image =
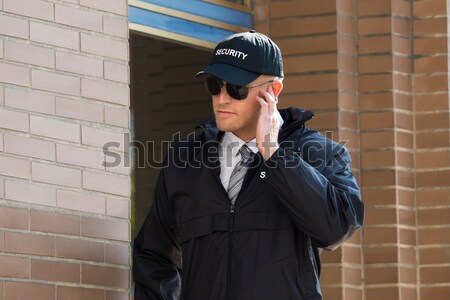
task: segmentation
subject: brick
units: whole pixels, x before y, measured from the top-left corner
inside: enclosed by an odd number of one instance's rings
[[[14,111],[8,109],[0,108],[0,127],[6,129],[10,129],[19,131],[28,132],[29,130],[29,118],[28,114],[20,112]]]
[[[104,147],[106,143],[111,142],[118,143],[110,150],[119,151],[124,151],[125,143],[125,139],[128,136],[124,133],[121,133],[109,131],[105,128],[106,129],[97,128],[93,128],[82,126],[82,143],[84,144],[102,148]]]
[[[390,263],[394,263],[398,262],[398,251],[397,247],[366,247],[364,250],[364,263],[367,264],[373,264]]]
[[[310,37],[311,36],[303,37],[293,37],[285,39],[276,39],[274,40],[280,48],[283,54],[283,55],[300,54],[337,51],[337,40],[336,35],[322,35]]]
[[[5,252],[25,254],[34,255],[54,257],[55,255],[55,238],[50,236],[41,235],[24,233],[10,232],[5,232]]]
[[[447,75],[437,75],[433,76],[415,76],[414,92],[418,93],[430,93],[440,91],[447,91],[448,88]]]
[[[299,93],[304,92],[323,91],[336,90],[338,86],[337,83],[337,74],[320,74],[318,75],[296,76],[287,77],[284,81],[285,82],[284,91],[286,93]]]
[[[0,40],[0,58],[3,58],[4,56],[4,49],[3,51],[4,46],[2,45],[4,45],[4,41],[2,40]],[[1,105],[1,101],[0,103]]]
[[[418,212],[418,224],[419,226],[430,225],[440,225],[445,224],[447,223],[442,220],[448,220],[450,216],[450,208],[437,208],[433,209],[420,209]]]
[[[294,35],[304,35],[324,33],[332,33],[336,32],[336,22],[337,24],[336,16],[323,16],[319,17],[309,18],[293,19],[282,19],[279,21],[272,21],[271,36],[275,38],[278,37],[286,37]]]
[[[431,57],[419,57],[414,60],[415,72],[416,74],[421,73],[443,72],[447,72],[447,67],[445,67],[445,64],[447,60],[447,56],[433,56]]]
[[[128,38],[128,31],[129,33],[127,19],[105,15],[103,17],[103,30],[104,34],[110,35],[123,38]]]
[[[2,229],[0,232],[0,252],[4,252],[4,232]],[[1,286],[0,288],[0,294],[1,292]]]
[[[362,271],[361,269],[351,268],[345,268],[344,271],[344,279],[345,283],[351,284],[353,285],[360,286],[362,283]]]
[[[356,247],[344,246],[343,251],[343,262],[361,264],[361,255],[360,243],[358,243]],[[346,242],[346,245],[350,245],[351,244]],[[356,235],[360,235],[360,233],[356,233]]]
[[[105,214],[106,210],[106,200],[104,196],[92,194],[62,190],[57,190],[57,205],[62,208],[93,213]]]
[[[415,1],[414,4],[414,16],[417,17],[435,16],[440,15],[445,15],[447,14],[446,1],[444,0],[423,0],[421,1]]]
[[[129,269],[120,269],[108,267],[97,266],[82,264],[82,283],[85,284],[98,285],[103,286],[124,288],[127,289],[129,288]]]
[[[63,214],[52,212],[31,211],[30,218],[30,229],[34,231],[38,231],[54,233],[71,235],[80,236],[80,217],[75,215]]]
[[[382,284],[397,283],[398,281],[398,269],[395,267],[381,267],[377,268],[366,268],[365,271],[365,282],[368,284]]]
[[[366,227],[364,230],[364,236],[365,244],[371,245],[376,244],[393,244],[397,243],[397,232],[396,228],[374,227]]]
[[[390,74],[384,74],[380,75],[376,74],[378,75],[363,75],[359,77],[358,87],[361,93],[369,92],[382,91],[389,91],[393,89],[393,76]]]
[[[4,4],[4,10],[8,12],[23,16],[27,16],[29,17],[51,21],[53,21],[53,17],[54,11],[53,4],[48,2],[37,0],[3,0]]]
[[[26,258],[10,256],[6,256],[0,255],[0,265],[2,266],[0,269],[0,277],[25,278],[29,278],[30,274],[29,269],[29,260]]]
[[[401,229],[399,231],[399,244],[401,244],[411,246],[415,246],[416,244],[416,232],[415,230]]]
[[[450,263],[450,254],[447,247],[440,247],[438,248],[425,248],[419,249],[419,257],[420,263],[421,265],[434,264],[446,264]]]
[[[394,145],[395,132],[391,130],[387,131],[371,132],[365,132],[361,134],[361,145],[362,149],[376,149],[386,147],[393,147]]]
[[[360,56],[359,59],[359,69],[360,73],[371,73],[388,72],[392,70],[393,64],[393,60],[392,56],[388,55],[379,55],[375,56]]]
[[[78,100],[67,99],[67,98],[56,97],[56,114],[62,116],[79,120],[83,120],[101,123],[104,118],[104,107],[101,105],[84,101]]]
[[[414,44],[414,51],[416,55],[421,55],[439,53],[446,53],[448,48],[447,39],[448,38],[442,37],[414,37],[413,46]]]
[[[429,35],[446,34],[447,32],[447,20],[444,16],[440,18],[426,19],[415,19],[414,22],[414,35],[417,36]]]
[[[75,27],[96,31],[102,31],[102,15],[96,12],[81,9],[57,4],[55,4],[55,22]]]
[[[0,227],[5,228],[19,229],[24,230],[28,230],[29,226],[29,213],[27,209],[21,209],[5,207],[0,206]]]
[[[114,194],[127,197],[130,196],[130,181],[128,176],[112,175],[102,173],[98,173],[85,170],[83,173],[83,188],[90,190],[98,191],[106,193]]]
[[[129,128],[129,118],[130,110],[127,108],[121,108],[105,106],[105,123],[108,124],[118,126],[125,128]]]
[[[103,77],[103,61],[100,59],[83,55],[79,55],[71,53],[56,51],[56,68],[60,70],[86,75],[98,77]]]
[[[116,264],[129,265],[130,248],[129,245],[125,245],[111,244],[106,243],[105,246],[105,262]]]
[[[447,189],[443,189],[425,190],[422,189],[417,191],[417,196],[418,206],[421,207],[437,206],[442,205],[448,205],[450,198],[450,192],[447,186]]]
[[[419,133],[421,132],[416,133],[416,142],[417,148],[421,149],[426,148],[432,148],[449,147],[450,143],[449,142],[449,132],[447,131],[437,131],[435,132],[429,132]]]
[[[352,19],[339,17],[337,19],[337,30],[338,34],[346,34],[352,36],[356,36],[357,32],[357,24],[356,19]]]
[[[5,40],[5,58],[9,60],[50,68],[54,68],[54,54],[52,49],[46,48],[29,44]]]
[[[106,290],[106,299],[111,300],[128,300],[129,298],[129,296],[127,292],[123,292],[110,290]]]
[[[286,64],[285,73],[295,73],[308,72],[332,70],[334,71],[337,70],[337,56],[334,54],[322,54],[318,55],[298,56],[289,56],[284,59],[284,64]]]
[[[104,60],[104,78],[110,80],[119,82],[124,83],[129,83],[129,69],[127,64],[116,63],[114,62]]]
[[[417,187],[427,187],[444,186],[448,186],[448,182],[450,182],[450,170],[434,170],[432,171],[422,172],[418,172],[417,175]]]
[[[28,20],[5,15],[0,15],[0,34],[3,35],[15,37],[19,38],[28,39],[29,35],[29,29]],[[0,74],[2,73],[1,71]]]
[[[54,299],[55,295],[55,286],[41,283],[17,282],[13,282],[5,281],[4,286],[4,291],[5,299],[12,300],[22,300],[26,299],[41,300],[45,300]]]
[[[85,6],[92,8],[109,12],[125,16],[127,15],[127,2],[123,1],[114,1],[114,2],[107,0],[80,0],[80,5]]]
[[[88,288],[74,287],[62,286],[58,286],[57,288],[57,292],[56,299],[59,300],[77,300],[81,299],[98,300],[102,300],[106,299],[104,298],[105,291],[103,290]],[[109,300],[110,298],[105,298],[107,299]]]
[[[129,225],[128,221],[111,220],[86,217],[82,217],[81,222],[81,233],[83,236],[106,239],[124,241],[130,241]]]
[[[34,204],[40,205],[51,206],[56,206],[56,190],[50,187],[37,185],[34,183],[29,182],[11,181],[6,180],[5,185],[5,198],[17,201]]]
[[[419,244],[422,245],[443,244],[447,244],[450,243],[450,228],[446,227],[448,228],[419,228],[418,232]]]
[[[30,86],[30,69],[27,67],[19,66],[7,63],[0,62],[0,82],[13,84],[23,86]]]
[[[57,73],[38,70],[32,70],[32,88],[53,92],[75,96],[79,96],[81,92],[80,78],[72,76],[59,74]],[[56,81],[59,84],[55,84]]]
[[[449,295],[450,293],[450,286],[421,286],[420,289],[420,299],[423,300],[434,300],[438,299],[444,295]]]
[[[365,225],[381,225],[386,224],[393,225],[397,224],[397,209],[393,208],[385,207],[367,207],[367,209],[365,213]]]
[[[4,197],[4,180],[2,179],[0,179],[0,199],[3,199]],[[0,137],[0,141],[1,143],[1,139]]]
[[[31,262],[31,278],[37,280],[64,282],[79,283],[80,281],[80,264],[61,262],[55,261],[51,261],[32,259]]]
[[[81,187],[81,170],[77,169],[69,168],[56,165],[52,165],[36,162],[32,162],[32,180],[40,182],[43,182],[58,185],[73,187]]]
[[[130,175],[130,164],[131,158],[129,154],[127,153],[123,154],[118,152],[108,151],[109,152],[105,152],[105,170],[109,172],[115,173],[119,173],[125,175]]]
[[[420,152],[416,152],[416,167],[417,169],[428,168],[437,168],[450,165],[450,156],[448,150],[446,151],[432,151]]]
[[[417,114],[415,118],[416,122],[416,129],[419,130],[431,129],[448,128],[449,120],[449,113],[447,112],[439,112],[441,113],[425,114]]]
[[[382,110],[393,109],[395,104],[394,100],[393,99],[393,93],[389,92],[382,92],[384,93],[380,93],[366,94],[360,95],[360,107],[362,112],[373,112],[376,110]]]
[[[437,266],[435,267],[421,267],[420,269],[420,273],[421,283],[427,284],[427,283],[431,284],[432,283],[447,283],[450,276],[450,267],[448,266]]]
[[[102,165],[104,159],[104,155],[101,150],[97,150],[82,148],[60,144],[56,145],[57,153],[57,161],[62,163],[69,164],[77,166],[82,166],[90,168],[103,169],[105,168]]]
[[[386,34],[391,32],[391,21],[390,17],[380,17],[378,18],[364,18],[358,19],[358,34],[361,35]]]
[[[53,119],[37,116],[31,116],[31,128],[30,132],[34,134],[40,135],[52,138],[64,140],[77,143],[80,142],[80,128],[78,124],[71,123]]]
[[[50,25],[38,23],[31,21],[30,24],[30,40],[59,47],[72,49],[75,50],[79,50],[79,33],[76,31],[70,30],[60,27],[54,25]]]
[[[274,2],[270,2],[270,18],[281,18],[290,17],[309,16],[317,14],[325,14],[332,13],[336,12],[336,3],[330,1],[324,0],[320,0],[316,2],[304,1],[292,1]]]
[[[0,175],[29,179],[30,177],[30,164],[29,160],[25,160],[11,157],[4,156],[0,156]]]
[[[73,239],[57,238],[56,243],[56,256],[62,258],[75,259],[93,261],[99,262],[103,262],[105,258],[104,251],[104,242],[95,242],[77,239]]]
[[[415,248],[399,248],[399,261],[400,263],[409,264],[415,264],[416,262],[416,252]]]
[[[20,155],[38,158],[49,160],[55,160],[55,146],[53,142],[45,141],[23,136],[8,134],[7,132],[4,136],[4,143],[5,147],[4,151],[7,152]]]
[[[418,113],[422,112],[440,110],[447,109],[448,105],[448,97],[449,97],[448,93],[442,93],[444,94],[440,94],[430,95],[429,94],[423,95],[416,95],[415,98],[415,108]]]
[[[375,4],[373,1],[367,0],[363,0],[358,2],[358,17],[370,16],[385,15],[389,15],[391,12],[391,1],[389,0],[383,0],[377,1]]]
[[[108,215],[121,218],[125,218],[126,219],[130,217],[130,201],[127,199],[119,199],[115,198],[107,197],[107,203],[106,201],[107,206],[106,210]]]
[[[329,267],[325,265],[324,267],[323,265],[323,271],[321,278],[320,277],[321,284],[325,285],[330,284],[337,282],[342,282],[343,280],[343,273],[341,267],[334,267],[329,266]]]
[[[409,36],[411,31],[411,21],[403,18],[398,18],[394,17],[393,19],[392,26],[392,31],[393,33],[403,35],[406,39],[406,36],[409,40]]]
[[[7,106],[16,108],[28,111],[31,111],[49,114],[54,114],[55,110],[55,103],[54,96],[52,95],[42,93],[31,90],[25,90],[15,89],[7,87],[5,90],[5,105]]]
[[[97,100],[109,102],[111,103],[124,105],[129,106],[129,87],[126,85],[120,85],[112,84],[108,82],[88,79],[82,78],[82,97],[92,98]]]
[[[361,129],[366,130],[370,129],[393,128],[394,126],[394,114],[391,112],[375,112],[373,113],[362,113],[360,116],[360,123]]]
[[[81,51],[88,53],[95,54],[118,59],[126,61],[128,60],[128,43],[124,41],[114,40],[97,36],[81,33]]]
[[[389,53],[392,51],[390,51],[392,47],[392,39],[391,37],[381,36],[367,36],[365,37],[360,37],[358,41],[359,45],[358,49],[360,54],[385,53]]]
[[[392,150],[382,150],[380,151],[375,151],[363,152],[361,156],[362,162],[361,164],[362,168],[380,168],[390,166],[392,167],[396,165],[396,153]]]

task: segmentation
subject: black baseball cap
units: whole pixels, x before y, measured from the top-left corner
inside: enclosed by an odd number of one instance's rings
[[[281,52],[279,48],[270,38],[263,34],[252,30],[248,32],[234,34],[224,39],[218,43],[214,50],[212,59],[209,65],[195,75],[197,77],[206,74],[212,75],[231,84],[243,86],[248,84],[253,81],[261,75],[272,75],[280,77],[284,77]]]

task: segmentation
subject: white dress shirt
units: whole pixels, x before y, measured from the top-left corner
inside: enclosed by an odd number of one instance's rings
[[[240,149],[245,143],[250,148],[253,153],[258,153],[259,151],[256,142],[256,138],[248,142],[247,143],[231,132],[225,132],[222,138],[221,145],[219,148],[220,170],[220,177],[223,187],[227,190],[229,184],[229,180],[232,172],[235,166],[241,159]],[[278,116],[280,123],[280,128],[284,122],[278,111],[277,117]]]

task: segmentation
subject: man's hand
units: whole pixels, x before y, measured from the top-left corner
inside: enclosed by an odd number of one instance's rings
[[[277,103],[272,86],[269,86],[268,91],[260,90],[260,96],[256,97],[260,103],[261,107],[260,113],[257,125],[256,136],[256,140],[258,148],[264,159],[264,160],[268,160],[272,155],[279,147],[278,140],[278,135],[280,127],[280,123],[277,114]]]

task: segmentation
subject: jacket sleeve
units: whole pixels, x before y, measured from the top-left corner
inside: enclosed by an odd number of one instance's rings
[[[134,242],[133,249],[133,277],[135,284],[135,300],[174,300],[179,299],[181,283],[181,254],[180,245],[175,223],[173,208],[167,195],[164,180],[164,169],[162,169],[159,176],[155,189],[153,204]]]
[[[347,148],[329,139],[317,132],[311,130],[306,133],[301,143],[298,144],[297,149],[282,146],[266,161],[267,179],[279,196],[279,200],[284,204],[297,227],[312,238],[319,247],[331,250],[337,247],[354,233],[362,225],[364,217],[364,207],[358,186],[350,168],[351,161]]]

